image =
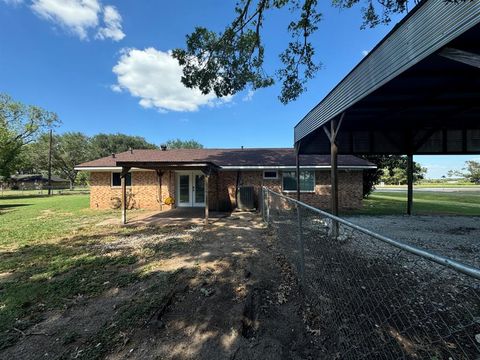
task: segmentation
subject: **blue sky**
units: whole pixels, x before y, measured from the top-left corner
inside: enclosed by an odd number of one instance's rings
[[[171,138],[196,139],[207,147],[281,147],[292,146],[294,125],[327,94],[330,89],[390,30],[391,26],[380,26],[374,29],[360,30],[361,18],[359,8],[341,10],[325,5],[322,11],[324,15],[318,33],[313,39],[322,69],[299,100],[286,106],[278,101],[279,86],[254,91],[246,91],[231,98],[220,100],[182,87],[178,80],[180,70],[167,51],[183,46],[187,34],[200,25],[221,31],[233,16],[234,1],[216,0],[193,1],[189,0],[165,1],[143,0],[0,0],[0,90],[23,102],[39,105],[60,115],[62,124],[57,132],[78,131],[91,135],[101,132],[112,133],[118,132],[142,136],[152,143],[159,144]],[[289,19],[288,11],[276,11],[265,24],[266,58],[266,70],[272,74],[278,63],[278,55],[286,44],[286,29]],[[429,168],[428,177],[439,177],[451,169],[460,169],[471,156],[445,157],[419,156],[414,159]]]

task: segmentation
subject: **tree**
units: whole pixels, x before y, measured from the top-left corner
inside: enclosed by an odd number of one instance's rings
[[[0,93],[0,176],[9,177],[13,171],[17,168],[20,162],[21,152],[22,148],[26,145],[33,142],[49,129],[55,126],[59,123],[58,117],[55,113],[47,111],[39,107],[31,105],[26,105],[20,102],[13,100],[9,95]]]
[[[315,48],[310,40],[312,35],[318,30],[318,25],[322,18],[318,0],[239,0],[235,7],[236,16],[223,32],[217,33],[204,27],[196,27],[194,32],[186,36],[186,49],[174,49],[173,54],[183,68],[182,82],[186,87],[199,89],[205,94],[213,92],[220,97],[234,94],[249,87],[254,89],[271,86],[275,81],[274,76],[268,75],[264,68],[265,45],[262,35],[265,19],[274,11],[288,9],[292,12],[292,19],[287,28],[290,37],[284,51],[279,55],[282,65],[275,71],[275,78],[283,83],[279,100],[285,104],[298,98],[306,89],[306,81],[313,78],[321,67],[320,63],[315,57]],[[419,1],[397,0],[380,1],[364,0],[332,0],[332,6],[339,8],[350,8],[356,5],[361,5],[363,22],[361,28],[374,27],[380,24],[389,24],[393,15],[407,12],[409,3]],[[470,0],[444,0],[448,2],[465,2]]]
[[[130,148],[135,149],[156,149],[157,146],[146,141],[145,138],[138,136],[132,136],[118,133],[116,134],[97,134],[91,138],[91,144],[92,150],[91,159],[109,156],[113,153],[118,153],[126,151]]]
[[[176,138],[178,139],[172,139],[168,140],[165,144],[166,145],[168,149],[199,149],[203,148],[203,145],[198,142],[197,141],[192,139],[188,140],[183,140]]]
[[[66,178],[70,181],[70,188],[72,189],[76,181],[78,171],[74,170],[75,166],[81,163],[92,159],[92,155],[90,139],[85,135],[79,132],[68,132],[63,134],[53,136],[52,157],[52,172],[56,175]],[[29,147],[30,157],[30,161],[36,164],[36,172],[46,173],[48,166],[49,136],[45,134],[35,143]]]
[[[398,164],[401,165],[392,169],[384,168],[383,171],[383,175],[380,179],[387,184],[394,185],[402,185],[407,184],[408,180],[407,170],[406,163],[404,167],[403,161]],[[423,179],[427,171],[427,168],[422,168],[419,164],[414,162],[413,178],[413,182],[415,183]]]
[[[453,176],[457,176],[465,178],[471,182],[474,183],[480,183],[480,162],[479,162],[471,160],[465,162],[465,166],[462,170],[464,171],[452,170],[451,169],[448,173],[449,177]]]
[[[476,183],[480,183],[480,163],[476,161],[470,160],[472,161],[466,161],[466,169],[465,177],[471,182]]]
[[[405,183],[406,181],[407,158],[405,156],[395,155],[365,155],[360,157],[373,163],[377,166],[377,169],[364,171],[363,176],[363,194],[365,198],[374,190],[375,186],[381,181],[388,183],[397,184],[393,179],[394,175],[396,180],[400,179],[400,182]],[[421,167],[418,163],[414,162],[414,182],[423,179],[427,169]],[[403,169],[405,178],[404,182],[400,178],[400,173],[394,169]]]

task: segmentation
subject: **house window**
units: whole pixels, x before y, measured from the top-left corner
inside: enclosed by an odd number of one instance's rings
[[[120,173],[112,173],[112,187],[120,187],[121,185],[121,178]],[[131,173],[127,173],[126,177],[125,178],[126,182],[126,186],[131,186]]]
[[[278,179],[278,172],[275,170],[268,170],[263,172],[263,179]]]
[[[315,188],[315,171],[300,171],[300,192],[314,192]],[[288,171],[283,173],[283,179],[282,183],[284,192],[290,192],[297,191],[297,186],[296,171]]]

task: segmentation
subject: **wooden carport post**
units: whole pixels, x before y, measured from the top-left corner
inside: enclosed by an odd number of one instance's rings
[[[414,154],[410,153],[407,156],[407,215],[411,215],[412,214],[413,204],[413,169],[414,165],[413,164],[413,155]]]
[[[326,134],[330,141],[331,149],[330,147],[331,153],[331,212],[334,216],[338,216],[338,151],[338,147],[336,141],[339,130],[345,115],[345,112],[341,114],[340,119],[337,124],[337,119],[332,119],[330,122],[330,131],[324,126],[323,128]],[[338,236],[339,230],[339,225],[337,221],[332,221],[332,236],[335,240]]]
[[[330,147],[331,153],[331,213],[336,216],[338,216],[338,147],[336,143],[336,139],[341,125],[345,115],[343,112],[337,125],[336,119],[332,119],[330,122],[330,131],[324,126],[323,128],[327,136],[330,141],[331,149]]]
[[[301,200],[300,196],[301,192],[300,187],[300,158],[299,154],[300,148],[300,142],[299,142],[295,144],[296,168],[296,177],[297,187],[296,192],[297,200],[299,201]]]
[[[121,223],[126,225],[127,221],[126,211],[127,209],[127,204],[126,183],[126,177],[130,170],[130,168],[128,167],[122,167],[122,170],[120,175],[121,177],[121,185],[122,193],[121,197],[122,209],[122,216]]]

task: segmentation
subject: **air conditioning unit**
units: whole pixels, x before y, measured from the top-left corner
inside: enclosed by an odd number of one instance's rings
[[[237,197],[237,208],[241,210],[254,210],[255,208],[255,194],[254,187],[252,186],[241,186],[238,188]]]

